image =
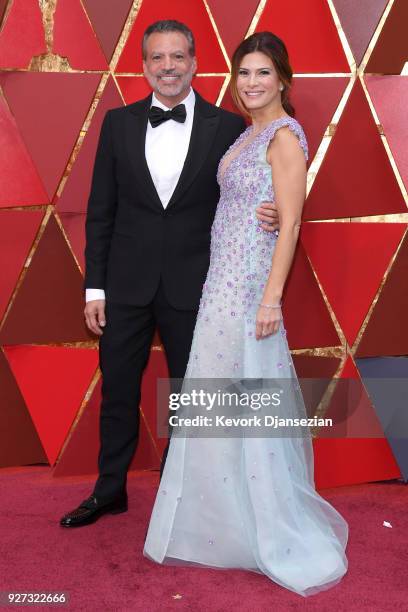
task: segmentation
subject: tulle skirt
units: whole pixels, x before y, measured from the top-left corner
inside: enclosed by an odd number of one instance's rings
[[[347,570],[346,548],[348,536],[348,526],[345,520],[315,489],[312,439],[308,429],[297,435],[250,435],[207,437],[192,437],[178,433],[172,435],[168,455],[152,513],[143,553],[148,558],[160,564],[244,569],[264,574],[274,582],[305,597],[327,589],[338,583]],[[273,381],[278,384],[285,380],[286,400],[279,409],[284,416],[305,417],[306,412],[287,342],[283,321],[279,333],[258,341],[247,333],[253,326],[252,321],[233,322],[220,337],[217,330],[222,328],[213,320],[209,326],[203,317],[199,317],[194,335],[188,368],[182,390],[187,393],[194,385],[194,380],[208,374],[214,377],[211,384],[215,384],[217,375],[224,386],[257,377],[266,392]],[[231,350],[225,360],[217,359],[217,351],[224,351],[227,345]],[[236,337],[235,349],[231,349],[231,339]]]

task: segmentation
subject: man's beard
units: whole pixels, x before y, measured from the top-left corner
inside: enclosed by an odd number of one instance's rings
[[[191,84],[193,76],[193,71],[190,72],[183,75],[179,75],[178,73],[173,73],[158,75],[161,76],[176,76],[180,78],[180,79],[177,85],[173,85],[169,87],[163,84],[160,78],[147,74],[146,77],[150,85],[154,91],[159,93],[163,96],[168,97],[174,97],[178,96],[181,92],[187,89]]]

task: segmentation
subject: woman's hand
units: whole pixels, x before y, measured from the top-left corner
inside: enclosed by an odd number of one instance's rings
[[[256,339],[258,340],[269,336],[275,333],[279,330],[280,324],[281,319],[282,321],[282,314],[281,307],[271,307],[259,306],[257,313],[256,322]]]

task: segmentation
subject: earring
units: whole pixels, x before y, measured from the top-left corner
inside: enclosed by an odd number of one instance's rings
[[[280,84],[279,89],[279,91],[283,91],[284,87],[282,84]]]

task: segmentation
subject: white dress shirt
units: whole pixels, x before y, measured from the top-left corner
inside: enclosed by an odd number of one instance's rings
[[[164,208],[166,208],[178,182],[188,152],[194,115],[195,97],[192,87],[187,95],[180,103],[186,106],[186,119],[183,124],[170,119],[153,128],[148,121],[145,144],[145,154],[148,167],[155,187]],[[103,289],[86,288],[85,302],[98,299],[105,299],[105,293]],[[153,92],[151,105],[159,107],[165,110],[170,110],[167,106],[160,102]]]

